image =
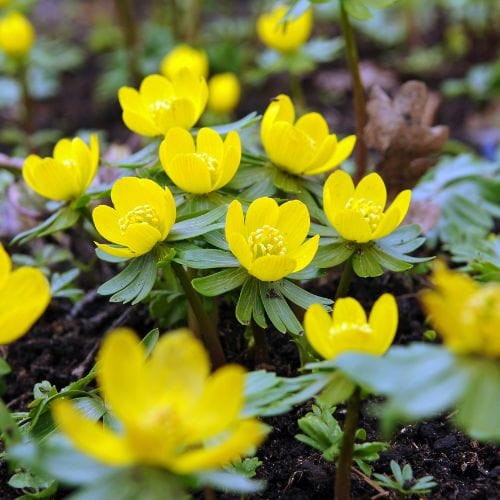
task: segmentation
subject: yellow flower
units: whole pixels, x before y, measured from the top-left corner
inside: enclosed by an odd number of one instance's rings
[[[306,312],[304,319],[305,334],[312,347],[325,359],[332,359],[343,353],[350,352],[364,353],[381,356],[388,350],[394,338],[398,323],[398,308],[394,297],[390,294],[383,294],[374,304],[368,320],[364,310],[357,300],[351,297],[341,298],[336,301],[331,316],[318,304],[313,304]]]
[[[277,167],[292,174],[315,175],[325,172],[339,165],[350,155],[354,147],[356,139],[354,135],[349,136],[338,142],[335,134],[329,134],[328,124],[320,114],[315,112],[305,114],[295,122],[295,112],[293,104],[288,96],[281,94],[270,103],[263,117],[261,127],[261,139],[265,150],[270,159]]]
[[[290,9],[285,5],[278,5],[269,13],[265,13],[260,16],[257,21],[257,32],[262,42],[269,47],[278,51],[286,53],[293,52],[305,43],[311,34],[313,22],[313,12],[311,8],[307,9],[302,15],[295,19],[290,19],[284,22],[282,21]]]
[[[229,205],[226,221],[225,233],[230,250],[237,258],[242,266],[253,276],[262,281],[276,281],[290,274],[304,269],[312,260],[317,251],[319,243],[319,236],[317,235],[304,242],[310,227],[310,216],[306,205],[300,201],[296,200],[289,201],[278,207],[276,200],[262,196],[251,203],[244,218],[241,202],[235,200]]]
[[[192,135],[184,129],[176,127],[170,129],[160,147],[159,154],[162,165],[166,173],[179,188],[186,192],[197,194],[206,194],[221,188],[231,180],[237,171],[241,158],[241,143],[238,133],[234,131],[229,132],[224,142],[218,133],[209,128],[202,128],[197,135],[196,146]]]
[[[226,114],[231,113],[239,103],[241,94],[241,86],[237,76],[233,73],[228,72],[215,75],[208,82],[209,95],[208,102],[208,108],[215,113]]]
[[[205,51],[201,49],[199,50],[191,47],[185,44],[181,44],[177,46],[166,55],[161,62],[160,67],[161,73],[168,78],[173,78],[178,71],[185,67],[189,68],[193,73],[204,78],[208,77],[209,64],[207,55]]]
[[[12,264],[9,256],[0,243],[0,344],[6,344],[14,341],[26,333],[38,318],[42,315],[50,301],[50,287],[47,280],[39,269],[25,266],[12,271]]]
[[[0,49],[6,54],[10,56],[19,57],[24,56],[33,46],[35,38],[35,32],[33,26],[25,16],[18,12],[12,11],[0,19]]]
[[[90,138],[90,148],[80,138],[68,139],[62,139],[58,141],[53,150],[53,157],[42,158],[37,155],[31,155],[26,158],[23,167],[23,176],[25,181],[33,191],[51,200],[65,201],[76,199],[85,193],[96,174],[99,161],[99,147],[97,135],[92,134]]]
[[[398,227],[405,217],[409,209],[411,198],[411,190],[405,190],[399,193],[388,209],[384,212],[387,196],[385,184],[380,176],[374,172],[364,177],[355,188],[352,179],[348,173],[339,170],[331,174],[324,185],[323,197],[324,209],[326,215],[331,224],[344,239],[361,243],[379,239],[390,234]]]
[[[238,365],[227,365],[211,374],[208,357],[200,342],[184,329],[164,335],[155,347],[150,357],[146,360],[146,353],[135,334],[127,329],[117,329],[105,338],[98,357],[98,383],[108,406],[121,425],[119,432],[90,420],[68,400],[57,400],[53,406],[53,415],[57,424],[79,450],[107,464],[121,466],[140,464],[159,466],[180,474],[186,474],[219,468],[251,451],[263,441],[267,427],[252,418],[244,419],[240,416],[244,403],[245,371]]]
[[[118,96],[120,104],[123,110],[123,121],[129,129],[141,135],[148,136],[164,135],[170,128],[177,126],[188,129],[192,127],[198,120],[205,108],[208,96],[208,89],[205,79],[186,68],[182,68],[170,79],[160,75],[149,75],[142,82],[138,91],[130,87],[120,87]]]
[[[99,205],[93,211],[93,219],[97,230],[105,238],[119,246],[96,243],[99,248],[111,255],[128,258],[140,256],[150,251],[157,243],[165,239],[175,221],[176,209],[174,198],[168,188],[163,188],[151,180],[132,177],[125,177],[116,181],[111,190],[111,199],[115,208],[105,205]]]
[[[496,358],[500,358],[500,283],[479,284],[465,274],[448,270],[445,264],[441,262],[436,262],[431,280],[434,286],[434,290],[426,290],[421,293],[421,301],[433,325],[442,337],[445,344],[450,350],[458,354],[470,354]]]

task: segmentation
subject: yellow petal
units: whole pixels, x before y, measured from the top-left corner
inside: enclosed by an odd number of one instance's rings
[[[165,138],[160,145],[159,154],[161,162],[164,168],[168,165],[177,154],[188,154],[195,153],[195,144],[192,135],[186,130],[180,127],[174,127],[169,129]]]
[[[92,216],[94,224],[98,232],[106,239],[112,242],[123,246],[127,245],[125,236],[122,233],[119,227],[119,214],[112,208],[106,205],[99,205],[92,211]]]
[[[205,78],[192,72],[189,68],[184,67],[175,74],[172,78],[172,83],[175,89],[176,94],[179,98],[188,100],[193,103],[195,112],[193,124],[194,125],[204,110],[206,106],[208,98],[208,87]]]
[[[353,197],[356,199],[362,199],[369,200],[381,206],[382,211],[385,207],[387,196],[385,184],[379,174],[375,173],[371,173],[363,178],[358,184],[355,190]]]
[[[390,206],[387,211],[389,211],[394,208],[394,209],[398,209],[399,213],[398,226],[402,222],[406,215],[409,209],[411,202],[411,190],[404,190],[398,194]]]
[[[332,321],[330,316],[320,304],[312,304],[307,310],[304,317],[304,324],[305,334],[310,345],[325,359],[330,359],[332,352],[330,338],[330,329],[332,325]]]
[[[171,127],[177,126],[189,129],[195,124],[199,116],[197,115],[195,105],[191,100],[185,99],[176,99],[171,102],[169,108],[160,109],[156,112],[155,121],[160,131],[165,135]]]
[[[310,163],[304,172],[304,174],[309,175],[316,175],[326,170],[324,165],[329,165],[328,162],[334,154],[336,150],[337,146],[337,137],[333,134],[328,136],[321,142],[320,142]]]
[[[170,98],[174,95],[174,90],[171,81],[163,76],[156,74],[145,76],[140,85],[139,93],[146,103],[153,103],[157,101],[166,100]]]
[[[222,139],[219,134],[215,131],[207,127],[203,127],[198,133],[196,140],[196,151],[199,153],[205,153],[212,157],[220,162],[223,156],[224,145]]]
[[[319,235],[315,235],[292,252],[287,253],[287,256],[295,260],[296,264],[294,272],[300,271],[309,265],[312,261],[318,249],[320,239]]]
[[[12,265],[10,257],[4,248],[0,241],[0,292],[7,279],[12,267]]]
[[[168,202],[166,198],[166,190],[161,187],[155,182],[149,179],[142,179],[135,177],[124,177],[117,180],[114,184],[111,193],[111,198],[116,210],[120,215],[125,214],[139,206],[144,205],[148,205],[153,207],[158,211],[164,213]],[[157,214],[161,219],[160,213]]]
[[[96,242],[94,242],[99,249],[108,254],[112,256],[123,258],[133,258],[138,256],[133,252],[127,247],[117,247],[107,244],[103,244]]]
[[[72,142],[69,138],[64,138],[59,140],[54,147],[53,152],[53,158],[59,161],[64,161],[64,160],[72,157]]]
[[[209,193],[213,190],[212,181],[208,165],[199,157],[194,154],[180,154],[175,156],[165,168],[167,174],[175,185],[187,193],[201,194]]]
[[[286,248],[288,253],[298,248],[304,241],[309,232],[310,224],[310,215],[307,206],[302,202],[298,200],[293,200],[285,203],[280,206],[278,219],[276,227],[284,238]]]
[[[327,171],[339,165],[348,158],[351,154],[354,148],[356,141],[356,136],[352,135],[341,140],[337,145],[333,154],[327,162],[321,166],[316,167],[307,173],[311,175],[316,175]]]
[[[295,124],[295,126],[297,129],[302,131],[313,140],[316,142],[316,146],[318,146],[325,140],[329,133],[328,125],[322,115],[316,112],[311,112],[313,113],[308,113],[299,118]]]
[[[91,134],[90,137],[90,143],[91,161],[94,171],[94,175],[91,177],[94,177],[96,171],[99,163],[99,150],[100,152],[99,146],[98,135],[96,134]]]
[[[391,233],[398,227],[405,217],[408,211],[411,201],[411,190],[405,190],[400,193],[397,196],[386,212],[384,214],[373,236],[373,239],[381,238]]]
[[[237,132],[231,130],[224,141],[224,147],[221,169],[221,174],[214,187],[214,189],[218,189],[224,186],[229,182],[230,182],[236,173],[240,164],[241,158],[241,143],[240,138]]]
[[[265,112],[261,124],[261,140],[266,151],[272,146],[269,141],[269,132],[271,127],[275,122],[282,121],[293,124],[295,117],[295,112],[293,104],[290,98],[286,95],[280,94],[272,100]]]
[[[296,261],[287,256],[275,255],[267,255],[258,258],[252,263],[250,269],[248,270],[250,274],[262,281],[275,281],[283,278],[294,271],[296,267]]]
[[[277,202],[274,199],[266,197],[262,197],[253,201],[250,205],[247,211],[245,221],[246,229],[249,235],[254,231],[266,225],[276,227],[279,215],[279,210]]]
[[[62,431],[72,442],[77,449],[91,456],[104,463],[117,466],[124,466],[134,463],[134,458],[127,446],[126,441],[112,431],[101,424],[90,420],[74,407],[72,403],[66,400],[58,399],[53,402],[51,409],[53,417],[56,424]]]
[[[126,228],[124,237],[127,245],[130,249],[137,256],[143,255],[147,253],[155,246],[157,242],[161,241],[161,234],[159,230],[152,226],[144,222],[140,223],[135,223],[131,224]]]
[[[129,87],[121,87],[118,92],[118,98],[120,105],[124,111],[127,110],[133,111],[133,112],[138,114],[142,114],[146,112],[146,108],[142,99],[139,93],[136,89]]]
[[[252,264],[253,257],[252,252],[247,241],[241,233],[230,233],[226,238],[230,249],[242,266],[249,270]]]
[[[345,209],[347,203],[354,193],[354,184],[350,175],[343,171],[339,170],[330,175],[325,183],[323,191],[323,197],[324,211],[330,223],[334,227],[334,222],[338,214]]]
[[[245,226],[242,205],[238,200],[233,200],[230,204],[227,211],[226,219],[225,232],[226,238],[229,242],[229,236],[233,233],[238,233],[243,235],[246,240],[247,232]]]
[[[373,239],[372,232],[367,220],[358,212],[350,210],[343,210],[335,216],[332,222],[332,225],[343,238],[350,241],[354,241],[360,243],[365,243]]]
[[[386,293],[379,297],[373,306],[372,310],[369,317],[369,323],[373,330],[374,344],[373,348],[377,351],[372,354],[382,355],[388,350],[394,339],[398,324],[398,307],[395,299],[393,295]]]
[[[333,309],[332,316],[333,326],[337,327],[344,323],[353,324],[351,323],[360,324],[366,324],[367,322],[366,313],[358,301],[351,297],[344,297],[346,298],[341,298],[336,301]]]
[[[25,334],[39,318],[45,310],[50,301],[50,287],[46,279],[39,269],[29,267],[21,267],[8,274],[0,290],[0,344],[10,343]]]
[[[128,128],[137,134],[152,137],[156,136],[161,134],[162,132],[157,125],[153,122],[152,117],[147,114],[141,114],[125,109],[122,114],[123,121]]]

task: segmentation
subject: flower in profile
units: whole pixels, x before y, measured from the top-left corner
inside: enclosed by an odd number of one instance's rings
[[[269,47],[283,53],[294,52],[307,41],[311,33],[313,24],[313,10],[309,8],[297,18],[293,19],[283,20],[289,11],[289,7],[285,5],[277,5],[271,12],[260,15],[257,21],[257,32],[262,42]]]
[[[386,293],[379,297],[373,306],[368,321],[364,310],[358,301],[351,297],[341,298],[336,301],[331,315],[325,311],[321,305],[315,304],[309,307],[305,314],[304,321],[305,334],[312,347],[325,359],[332,359],[343,353],[350,352],[363,353],[381,356],[388,350],[394,338],[398,323],[398,309],[394,296]]]
[[[225,231],[226,237],[230,250],[237,258],[242,266],[253,276],[262,281],[274,281],[279,280],[290,274],[304,269],[312,260],[317,251],[319,243],[319,234],[305,241],[310,229],[310,216],[306,205],[298,200],[289,201],[280,206],[273,199],[266,197],[256,199],[251,203],[244,218],[242,204],[237,200],[233,201],[228,208]]]
[[[54,148],[52,157],[41,158],[37,155],[29,155],[24,162],[22,173],[25,181],[33,191],[49,199],[60,201],[67,201],[79,198],[87,189],[95,177],[99,161],[99,147],[97,135],[92,134],[90,138],[90,147],[80,138],[69,139],[65,138],[58,141]]]
[[[241,86],[236,74],[229,72],[214,75],[209,81],[208,84],[209,93],[208,104],[208,109],[216,113],[225,114],[231,113],[239,103],[241,94]]]
[[[196,194],[206,194],[225,186],[235,175],[241,160],[241,144],[239,134],[234,131],[229,132],[225,140],[215,131],[209,128],[202,128],[197,135],[196,144],[191,134],[184,129],[177,127],[170,129],[160,146],[159,154],[162,165],[166,173],[179,188],[186,192]]]
[[[0,344],[6,344],[14,341],[26,333],[39,318],[45,310],[50,301],[51,294],[49,282],[38,268],[25,266],[12,271],[11,259],[0,243]]]
[[[390,234],[398,227],[405,217],[409,209],[411,198],[411,190],[405,190],[399,193],[384,213],[387,198],[386,187],[381,177],[376,173],[372,173],[364,177],[355,188],[351,175],[339,170],[330,175],[324,186],[323,195],[324,211],[329,221],[335,229],[344,239],[360,243],[364,243],[382,238]]]
[[[493,358],[500,358],[500,283],[493,283],[479,284],[467,275],[449,270],[444,263],[438,261],[435,265],[431,281],[435,288],[422,291],[420,298],[431,323],[443,339],[445,345],[452,351],[460,355],[465,354],[478,355]]]
[[[297,175],[315,175],[323,173],[336,167],[350,155],[356,142],[356,137],[351,135],[338,142],[336,134],[330,134],[328,125],[323,117],[318,113],[314,112],[303,115],[295,122],[295,110],[292,102],[288,96],[281,94],[270,103],[263,117],[261,127],[261,140],[268,157],[279,168],[289,173]]]
[[[148,136],[165,135],[170,128],[177,126],[188,129],[196,123],[204,110],[208,99],[208,88],[204,78],[185,67],[181,69],[170,78],[159,75],[148,75],[142,82],[138,91],[130,87],[120,87],[118,96],[123,112],[123,121],[129,129],[141,135]]]
[[[186,67],[191,70],[194,74],[202,77],[206,79],[208,75],[209,67],[208,57],[205,51],[201,49],[196,49],[185,44],[178,45],[163,58],[160,64],[160,70],[163,75],[170,79],[174,77],[177,72]]]
[[[188,330],[180,330],[164,335],[156,345],[149,358],[136,335],[128,329],[118,329],[106,336],[98,356],[98,382],[107,405],[120,424],[120,432],[87,418],[71,401],[58,399],[53,405],[53,415],[56,423],[69,438],[77,449],[107,464],[121,466],[139,464],[160,466],[180,475],[216,469],[250,452],[262,442],[268,428],[255,419],[241,417],[244,401],[245,370],[237,365],[226,365],[211,375],[208,356],[200,342]]]
[[[156,244],[166,238],[175,221],[176,215],[176,207],[174,199],[168,188],[162,188],[152,180],[133,177],[123,177],[115,182],[111,190],[111,199],[115,208],[105,205],[100,205],[95,208],[92,215],[96,229],[105,238],[116,245],[95,243],[99,248],[108,254],[119,257],[130,258],[137,257],[150,251]]]
[[[33,46],[35,39],[35,31],[29,20],[23,15],[16,11],[11,11],[0,19],[0,49],[7,55],[15,57],[21,57],[27,54]]]

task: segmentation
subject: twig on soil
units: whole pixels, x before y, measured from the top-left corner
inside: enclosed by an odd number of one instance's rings
[[[362,472],[358,469],[354,467],[352,467],[352,472],[367,483],[368,484],[379,493],[375,496],[370,498],[373,500],[376,498],[379,498],[389,496],[390,493],[386,490],[385,490],[379,485],[374,481],[372,480]]]

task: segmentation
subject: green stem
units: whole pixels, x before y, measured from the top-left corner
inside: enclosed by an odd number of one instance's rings
[[[181,264],[172,263],[172,268],[178,279],[184,291],[188,301],[196,317],[211,357],[213,368],[217,368],[225,364],[225,356],[221,346],[218,334],[214,324],[209,318],[204,308],[199,296],[192,286],[187,273]]]
[[[269,355],[266,337],[264,330],[253,320],[251,323],[252,332],[254,341],[254,361],[256,366],[269,362]]]
[[[290,82],[290,86],[292,98],[297,109],[300,110],[305,111],[306,107],[306,103],[304,93],[301,82],[300,76],[292,72],[289,73]]]
[[[359,181],[366,173],[367,165],[367,148],[364,139],[364,129],[367,122],[365,95],[360,73],[358,52],[356,42],[348,14],[344,5],[344,0],[340,0],[340,18],[343,35],[346,46],[346,53],[347,61],[353,84],[353,93],[355,116],[357,141],[355,155],[356,164],[355,181]]]
[[[336,292],[335,299],[336,300],[339,298],[347,296],[352,279],[354,273],[352,265],[352,258],[349,258],[344,264],[344,266],[338,287]]]
[[[134,18],[135,17],[131,0],[114,0],[115,8],[123,30],[127,50],[129,73],[131,84],[138,85],[141,79],[141,73],[139,67],[139,39],[137,27]]]
[[[351,469],[353,458],[355,437],[359,415],[361,396],[360,388],[357,386],[347,403],[347,410],[340,453],[337,465],[335,480],[335,493],[334,498],[337,500],[348,500],[352,497],[350,493],[351,487]]]

